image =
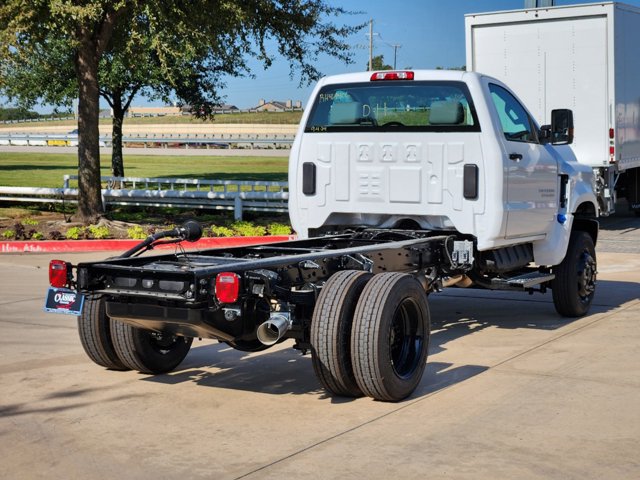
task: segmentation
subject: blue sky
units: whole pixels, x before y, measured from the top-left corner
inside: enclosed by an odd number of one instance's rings
[[[415,69],[421,68],[450,67],[465,65],[465,47],[464,14],[524,8],[526,0],[327,0],[331,4],[340,5],[347,10],[364,12],[344,19],[344,23],[357,24],[374,19],[374,55],[383,54],[386,63],[393,65],[394,49],[389,45],[402,44],[397,51],[397,68],[411,67]],[[267,71],[258,66],[254,69],[255,79],[230,79],[224,92],[227,103],[234,104],[243,109],[257,105],[259,99],[274,100],[301,100],[305,105],[312,87],[298,88],[299,78],[289,79],[289,68],[286,62],[277,62]],[[366,70],[368,59],[368,27],[348,40],[354,49],[354,64],[347,66],[330,58],[320,58],[316,65],[325,75]],[[554,0],[557,6],[589,2],[573,0]],[[628,0],[623,3],[640,6],[640,0]]]

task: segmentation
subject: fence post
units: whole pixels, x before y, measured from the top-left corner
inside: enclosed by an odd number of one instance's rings
[[[240,196],[240,192],[238,192],[238,194],[234,199],[234,220],[242,220],[243,209],[242,200]]]

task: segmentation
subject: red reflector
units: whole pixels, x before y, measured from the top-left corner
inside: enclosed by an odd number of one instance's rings
[[[224,272],[217,275],[215,283],[215,294],[219,302],[224,303],[235,303],[238,298],[240,284],[240,280],[238,275],[232,272]]]
[[[609,137],[610,139],[614,139],[614,130],[615,129],[611,128],[609,130]]]
[[[610,146],[609,151],[610,155],[613,156],[615,155],[615,148],[614,146]]]
[[[383,72],[377,72],[373,73],[370,79],[371,81],[392,80],[414,80],[414,71],[385,71]]]
[[[51,260],[49,267],[49,277],[50,285],[57,288],[61,288],[68,284],[68,275],[70,268],[70,264],[64,261],[60,260]]]

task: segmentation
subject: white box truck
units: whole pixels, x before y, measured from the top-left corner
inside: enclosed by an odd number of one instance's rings
[[[616,2],[599,3],[474,14],[465,15],[467,70],[490,75],[507,83],[531,110],[540,124],[549,123],[549,112],[558,108],[571,108],[575,116],[575,136],[572,148],[579,162],[594,168],[599,206],[602,216],[614,212],[617,195],[626,197],[632,210],[640,215],[640,57],[637,52],[640,41],[640,9]]]

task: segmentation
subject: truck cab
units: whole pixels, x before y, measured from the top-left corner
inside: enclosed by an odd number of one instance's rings
[[[475,237],[479,252],[516,244],[531,243],[538,254],[535,263],[553,265],[562,259],[566,250],[557,247],[566,244],[574,213],[581,211],[596,212],[596,203],[591,186],[590,169],[579,166],[570,150],[558,145],[568,143],[568,128],[554,133],[541,129],[527,109],[512,91],[500,81],[477,73],[454,71],[391,71],[359,73],[327,77],[318,83],[305,112],[289,159],[290,215],[294,229],[303,237],[319,235],[338,227],[421,228],[427,230],[452,230]]]

